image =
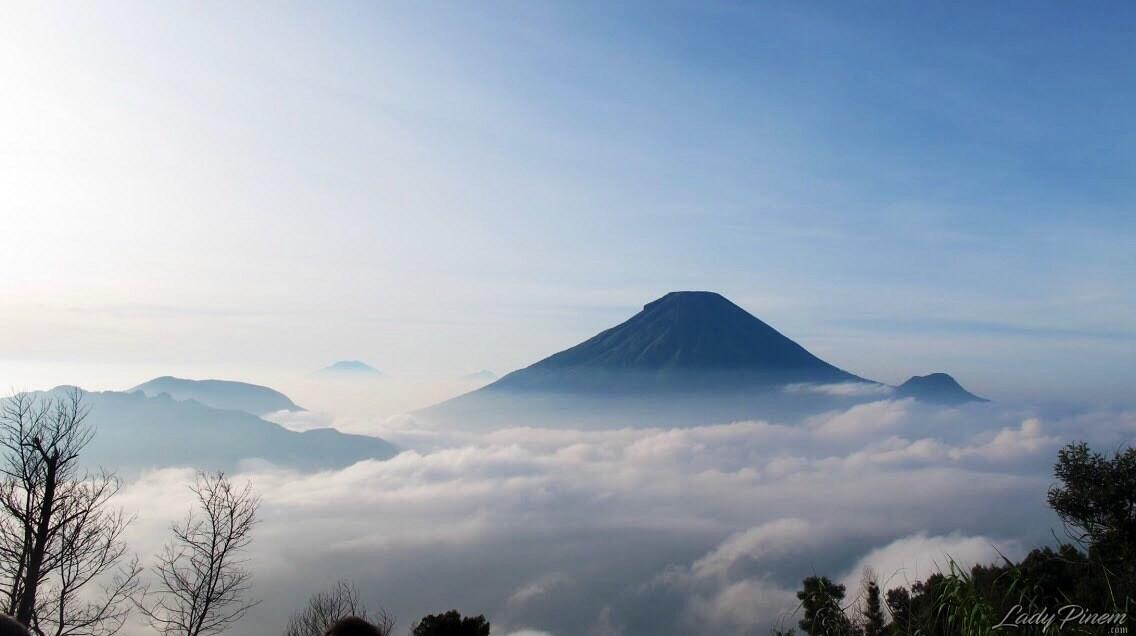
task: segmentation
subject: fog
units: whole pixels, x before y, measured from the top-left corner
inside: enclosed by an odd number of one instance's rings
[[[452,431],[423,427],[412,416],[366,419],[368,399],[384,400],[381,381],[322,395],[287,389],[312,412],[280,423],[298,428],[321,423],[380,434],[405,450],[389,461],[364,461],[338,471],[302,474],[249,460],[235,478],[250,480],[265,499],[252,553],[256,597],[264,600],[231,633],[241,635],[279,632],[291,612],[311,594],[341,578],[356,582],[369,605],[386,607],[399,618],[401,633],[416,617],[453,608],[490,617],[496,634],[715,634],[766,633],[770,625],[796,624],[794,591],[802,578],[817,572],[845,582],[854,595],[865,567],[873,567],[890,586],[917,580],[950,558],[966,563],[993,561],[998,551],[1015,558],[1062,531],[1044,502],[1056,451],[1066,440],[1085,439],[1105,450],[1136,441],[1136,409],[1039,408],[1028,404],[980,404],[948,409],[875,395],[870,402],[814,416],[794,425],[754,420],[681,428],[643,426],[610,430],[547,429],[540,423],[494,431]],[[122,492],[121,505],[139,514],[130,536],[132,548],[147,557],[156,551],[170,522],[187,509],[190,468],[148,472]]]

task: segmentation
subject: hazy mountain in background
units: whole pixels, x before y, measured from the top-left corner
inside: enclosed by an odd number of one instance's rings
[[[178,401],[195,400],[201,404],[219,409],[239,410],[256,415],[260,415],[280,411],[299,411],[303,410],[284,394],[268,387],[236,381],[216,380],[193,380],[164,376],[146,382],[128,390],[129,393],[139,391],[150,397],[166,394]]]
[[[89,465],[100,465],[128,476],[149,468],[183,466],[206,470],[233,470],[241,460],[261,459],[282,467],[305,471],[340,468],[365,459],[388,459],[397,453],[397,447],[377,437],[344,434],[329,428],[295,432],[244,411],[214,408],[195,400],[178,401],[166,392],[151,398],[140,391],[128,392],[86,392],[83,399],[90,410],[88,421],[97,431],[82,460]]]
[[[338,361],[317,371],[317,375],[326,376],[357,377],[378,377],[383,375],[379,370],[361,361],[355,360],[346,360],[344,361]]]
[[[500,377],[491,371],[483,369],[460,377],[461,380],[468,382],[490,383],[496,380]]]
[[[914,376],[896,388],[895,395],[900,398],[914,398],[918,400],[939,404],[961,404],[969,402],[985,402],[986,400],[967,391],[951,376],[945,373],[933,373],[925,376]]]

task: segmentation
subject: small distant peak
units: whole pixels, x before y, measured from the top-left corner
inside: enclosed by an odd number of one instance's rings
[[[907,380],[904,384],[909,384],[914,383],[956,386],[961,386],[951,375],[941,372],[936,372],[921,376],[914,376]]]
[[[897,397],[912,397],[924,401],[948,404],[958,404],[968,402],[985,402],[986,400],[971,393],[965,389],[948,373],[937,372],[922,376],[913,376],[896,388]]]
[[[320,370],[319,373],[324,374],[365,375],[381,375],[381,372],[375,368],[359,360],[342,360],[334,363]]]
[[[465,381],[482,382],[491,382],[497,380],[498,378],[497,374],[487,369],[483,369],[478,371],[464,375],[460,378]]]

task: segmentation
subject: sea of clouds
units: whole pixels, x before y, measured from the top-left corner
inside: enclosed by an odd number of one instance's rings
[[[478,433],[420,430],[409,417],[389,422],[383,436],[408,449],[389,461],[365,461],[337,471],[301,475],[250,460],[235,479],[250,480],[264,499],[250,562],[260,603],[231,633],[237,635],[279,633],[291,611],[340,578],[355,582],[370,605],[386,607],[400,619],[399,634],[420,616],[453,608],[490,617],[496,634],[608,635],[613,634],[767,634],[771,625],[795,625],[796,591],[803,577],[819,573],[844,582],[854,597],[867,567],[877,572],[887,588],[919,580],[951,558],[963,563],[992,562],[1001,553],[1014,558],[1063,534],[1059,522],[1044,504],[1056,452],[1065,442],[1083,439],[1108,452],[1136,440],[1136,410],[978,404],[946,409],[880,395],[877,400],[811,418],[798,425],[746,421],[679,429],[655,428],[585,431],[526,427]],[[131,546],[145,557],[157,551],[169,525],[189,507],[189,468],[150,472],[125,487],[120,503],[139,515],[130,535]]]

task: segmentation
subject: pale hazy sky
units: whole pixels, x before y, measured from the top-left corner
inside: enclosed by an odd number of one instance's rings
[[[929,7],[807,3],[388,3],[108,3],[9,3],[0,22],[0,378],[8,382],[68,381],[87,385],[114,384],[98,373],[247,376],[306,372],[340,358],[361,358],[390,373],[451,377],[482,368],[505,372],[586,338],[670,289],[718,290],[830,361],[864,376],[895,383],[914,373],[948,370],[976,392],[994,396],[1124,400],[1136,377],[1136,156],[1136,8],[1117,3],[1106,9],[1028,2]]]

